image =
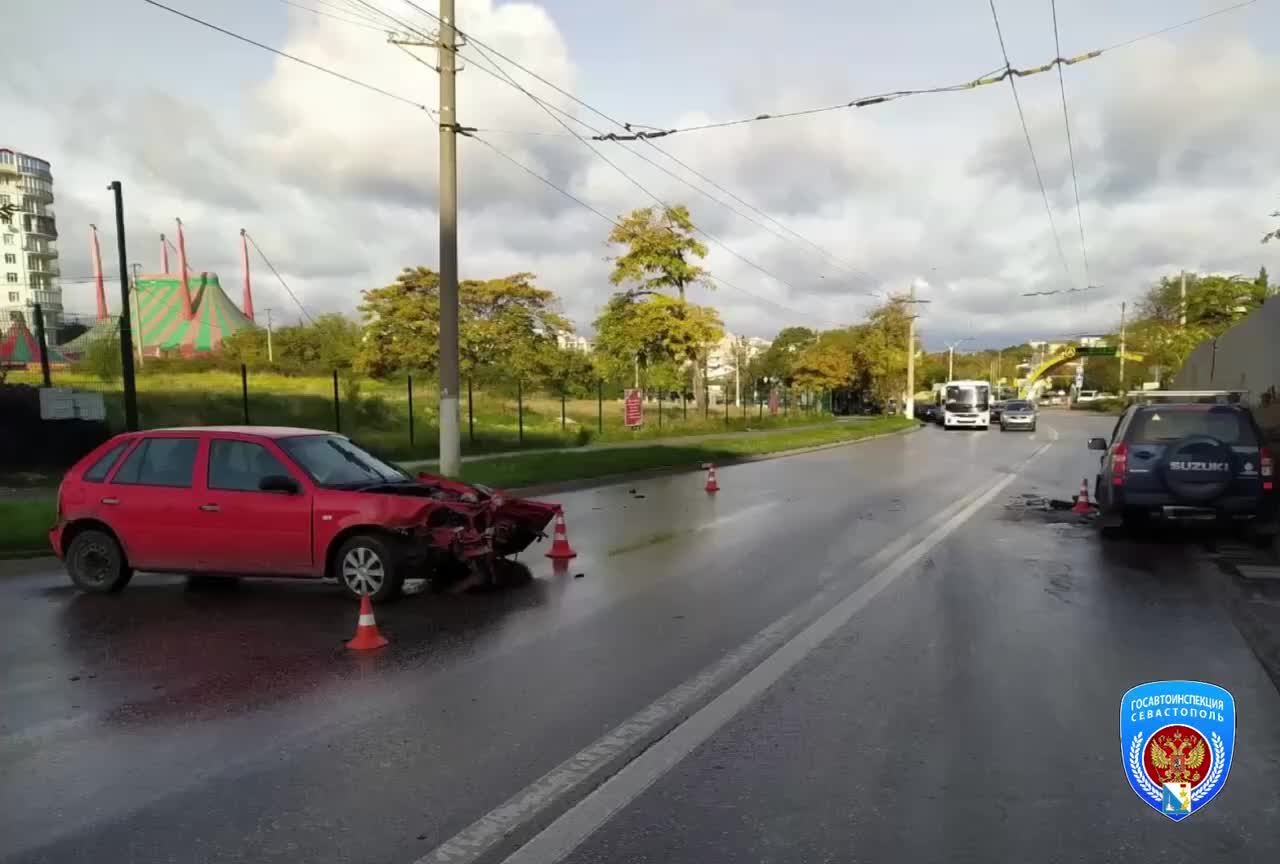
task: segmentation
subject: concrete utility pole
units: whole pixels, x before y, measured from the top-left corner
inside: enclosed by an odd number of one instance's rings
[[[135,263],[131,265],[133,273],[133,286],[132,291],[134,306],[134,317],[138,324],[139,333],[138,358],[138,364],[139,368],[143,368],[144,364],[144,355],[143,346],[141,343],[142,321],[141,321],[138,289],[141,265],[140,263]]]
[[[264,309],[266,315],[267,347],[269,364],[273,364],[272,321],[273,308],[268,307]]]
[[[439,0],[438,66],[439,70],[439,198],[440,323],[439,346],[440,391],[439,422],[439,469],[444,476],[458,477],[461,469],[460,445],[459,305],[457,241],[456,64],[455,0]]]
[[[1185,329],[1186,321],[1186,274],[1184,269],[1180,276],[1180,328]]]
[[[910,418],[914,416],[915,371],[914,366],[915,344],[915,286],[914,281],[909,289],[908,302],[909,315],[908,320],[907,368],[906,391],[904,402],[904,416]]]
[[[742,354],[745,350],[744,339],[740,339],[735,347],[734,353],[735,367],[735,407],[741,407],[741,362]]]
[[[1126,303],[1122,301],[1120,325],[1120,344],[1119,349],[1120,353],[1119,362],[1119,388],[1122,396],[1125,392],[1125,348],[1126,344],[1125,337],[1125,329]]]

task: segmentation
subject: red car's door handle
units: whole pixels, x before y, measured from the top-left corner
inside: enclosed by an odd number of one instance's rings
[[[199,510],[207,512],[219,512],[220,508],[219,505],[210,503],[199,505]]]
[[[119,499],[114,497],[101,497],[101,503],[105,505],[119,505]]]

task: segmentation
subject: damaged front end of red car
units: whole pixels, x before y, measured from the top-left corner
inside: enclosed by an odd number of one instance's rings
[[[435,569],[447,570],[449,561],[474,567],[493,560],[517,554],[538,540],[546,538],[546,530],[558,509],[555,504],[508,496],[501,491],[429,474],[419,474],[412,494],[430,499],[432,504],[424,510],[420,524],[412,530],[412,536],[422,542],[414,545]]]

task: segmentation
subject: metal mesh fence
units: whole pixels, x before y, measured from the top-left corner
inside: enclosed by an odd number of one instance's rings
[[[183,357],[134,355],[136,390],[141,428],[235,424],[286,426],[339,431],[394,459],[431,459],[438,454],[438,390],[435,375],[423,372],[375,379],[347,369],[290,370],[289,375],[270,366],[250,369],[213,354]],[[464,452],[479,453],[525,448],[569,447],[628,440],[704,434],[819,422],[831,405],[822,395],[744,382],[737,401],[732,388],[716,388],[702,405],[694,402],[691,393],[636,388],[600,381],[580,381],[561,390],[544,384],[490,376],[483,382],[464,381],[460,407]],[[72,316],[45,335],[49,385],[102,393],[110,430],[125,431],[119,318],[96,320]],[[36,316],[16,310],[0,322],[0,372],[10,384],[44,385],[45,381]],[[627,424],[627,395],[639,403],[640,424]]]

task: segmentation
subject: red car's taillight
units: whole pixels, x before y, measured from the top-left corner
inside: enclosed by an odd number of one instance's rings
[[[1122,486],[1124,483],[1124,476],[1127,470],[1127,445],[1121,442],[1114,445],[1111,451],[1112,465],[1112,475],[1111,482],[1113,486]]]
[[[1274,491],[1274,460],[1272,452],[1269,448],[1264,447],[1260,449],[1260,473],[1262,480],[1262,487],[1264,491]]]

